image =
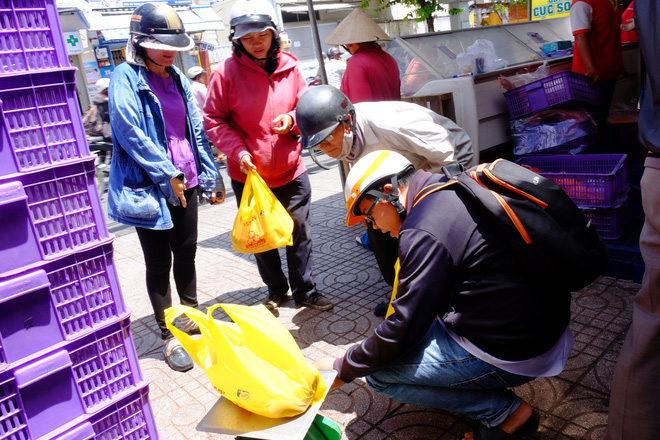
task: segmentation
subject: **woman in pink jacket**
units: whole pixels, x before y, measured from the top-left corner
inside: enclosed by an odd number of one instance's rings
[[[311,197],[311,187],[297,139],[298,130],[295,123],[295,108],[299,98],[305,91],[307,86],[297,66],[297,59],[289,53],[280,52],[279,38],[273,18],[275,12],[267,0],[238,0],[230,12],[231,40],[233,44],[233,56],[222,63],[211,73],[204,110],[205,129],[211,140],[227,157],[227,169],[237,201],[240,202],[248,170],[258,172],[294,220],[293,245],[286,247],[289,276],[288,282],[283,270],[277,249],[255,255],[259,272],[270,293],[262,303],[271,310],[277,307],[288,297],[289,285],[294,301],[298,304],[320,310],[330,310],[334,305],[318,292],[312,278],[311,241],[311,229],[309,225],[309,212]]]

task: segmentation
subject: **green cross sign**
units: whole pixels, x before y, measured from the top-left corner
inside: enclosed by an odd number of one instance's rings
[[[75,47],[77,42],[79,41],[79,39],[74,37],[74,35],[70,35],[68,39],[66,40],[70,45]]]

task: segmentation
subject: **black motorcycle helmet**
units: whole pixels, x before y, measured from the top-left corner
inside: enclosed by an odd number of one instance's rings
[[[310,148],[319,144],[331,134],[341,122],[346,122],[354,134],[355,108],[346,95],[334,86],[328,85],[319,85],[308,89],[301,97],[296,107],[296,121],[302,136],[302,148]],[[350,114],[352,121],[348,119]]]
[[[139,6],[133,11],[130,24],[130,34],[140,36],[151,37],[161,43],[163,50],[174,50],[181,51],[191,49],[194,45],[194,41],[186,32],[182,21],[174,9],[167,5],[162,3],[146,3]]]

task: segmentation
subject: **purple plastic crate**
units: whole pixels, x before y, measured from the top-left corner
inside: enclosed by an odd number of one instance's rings
[[[41,252],[31,222],[25,220],[30,218],[26,192],[21,182],[0,183],[0,218],[2,218],[2,228],[0,228],[0,274],[6,271],[27,266],[41,260]]]
[[[581,207],[584,214],[592,223],[603,239],[616,239],[620,238],[624,231],[625,213],[625,208],[624,203],[622,203],[613,207],[597,207],[585,208]]]
[[[570,71],[563,71],[506,92],[504,95],[511,118],[517,118],[562,104],[577,102],[594,106],[598,105],[598,86],[592,86],[590,77]]]
[[[148,387],[144,387],[130,396],[113,404],[108,408],[91,417],[88,421],[70,429],[52,440],[158,440],[159,436],[157,431],[153,414],[148,397]]]
[[[113,249],[112,242],[110,241],[87,251],[79,252],[47,264],[43,266],[49,280],[52,299],[61,330],[67,340],[75,339],[81,334],[100,327],[124,315],[129,312],[124,303],[113,260]]]
[[[63,38],[55,0],[0,0],[0,76],[5,75],[17,74],[70,66]]]
[[[26,272],[0,281],[0,371],[15,363],[21,363],[67,341],[76,340],[131,313],[125,306],[112,259],[112,242],[109,241],[90,250],[79,252],[43,265],[40,269]]]
[[[87,142],[75,90],[75,68],[1,78],[0,87],[0,175],[29,172],[67,163],[91,156]]]
[[[623,154],[608,154],[596,155],[568,155],[526,156],[516,160],[516,163],[540,170],[538,173],[544,177],[560,185],[576,204],[582,206],[614,206],[621,197],[625,195],[627,188],[625,160],[627,156]]]
[[[147,382],[143,380],[129,328],[129,320],[125,319],[98,331],[80,340],[72,342],[50,354],[0,374],[0,440],[34,440],[42,438],[53,438],[66,432],[67,427],[73,427],[93,418],[123,399],[146,387]]]
[[[60,345],[65,339],[60,328],[51,299],[47,274],[42,270],[37,270],[0,282],[0,342],[2,346],[0,353],[3,362],[0,365],[0,370],[5,369],[10,365],[34,354],[51,349],[51,347]]]
[[[0,245],[0,275],[6,275],[26,270],[25,259],[35,263],[45,260],[49,261],[69,254],[75,251],[85,250],[95,246],[109,238],[104,216],[94,179],[94,158],[29,174],[16,175],[4,180],[0,180],[0,188],[11,187],[19,182],[28,199],[13,198],[14,203],[0,204],[0,217],[6,219],[6,212],[19,212],[25,209],[23,205],[27,204],[29,215],[12,218],[0,231],[0,243],[16,241],[14,234],[20,234],[31,240],[29,235],[33,234],[38,244],[39,252],[31,255],[24,255],[20,264],[8,258],[16,253],[12,246]]]

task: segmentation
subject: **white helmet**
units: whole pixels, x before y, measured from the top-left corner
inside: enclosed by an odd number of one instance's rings
[[[397,178],[415,169],[412,163],[399,153],[383,150],[378,150],[367,154],[355,163],[346,178],[344,190],[347,210],[346,225],[352,226],[363,220],[364,216],[359,209],[359,204],[367,194],[375,195],[394,205],[401,214],[404,210],[398,199]],[[390,182],[394,185],[392,193],[386,196],[377,189]]]
[[[198,66],[194,66],[190,68],[189,68],[187,72],[187,74],[188,78],[192,80],[201,74],[206,72],[202,67]]]
[[[96,81],[95,85],[98,91],[99,92],[100,92],[109,88],[110,83],[110,79],[106,77],[104,77]]]
[[[230,12],[230,40],[237,40],[249,33],[256,32],[262,32],[267,29],[271,29],[277,38],[277,20],[274,8],[270,2],[266,0],[238,0],[233,6]]]

